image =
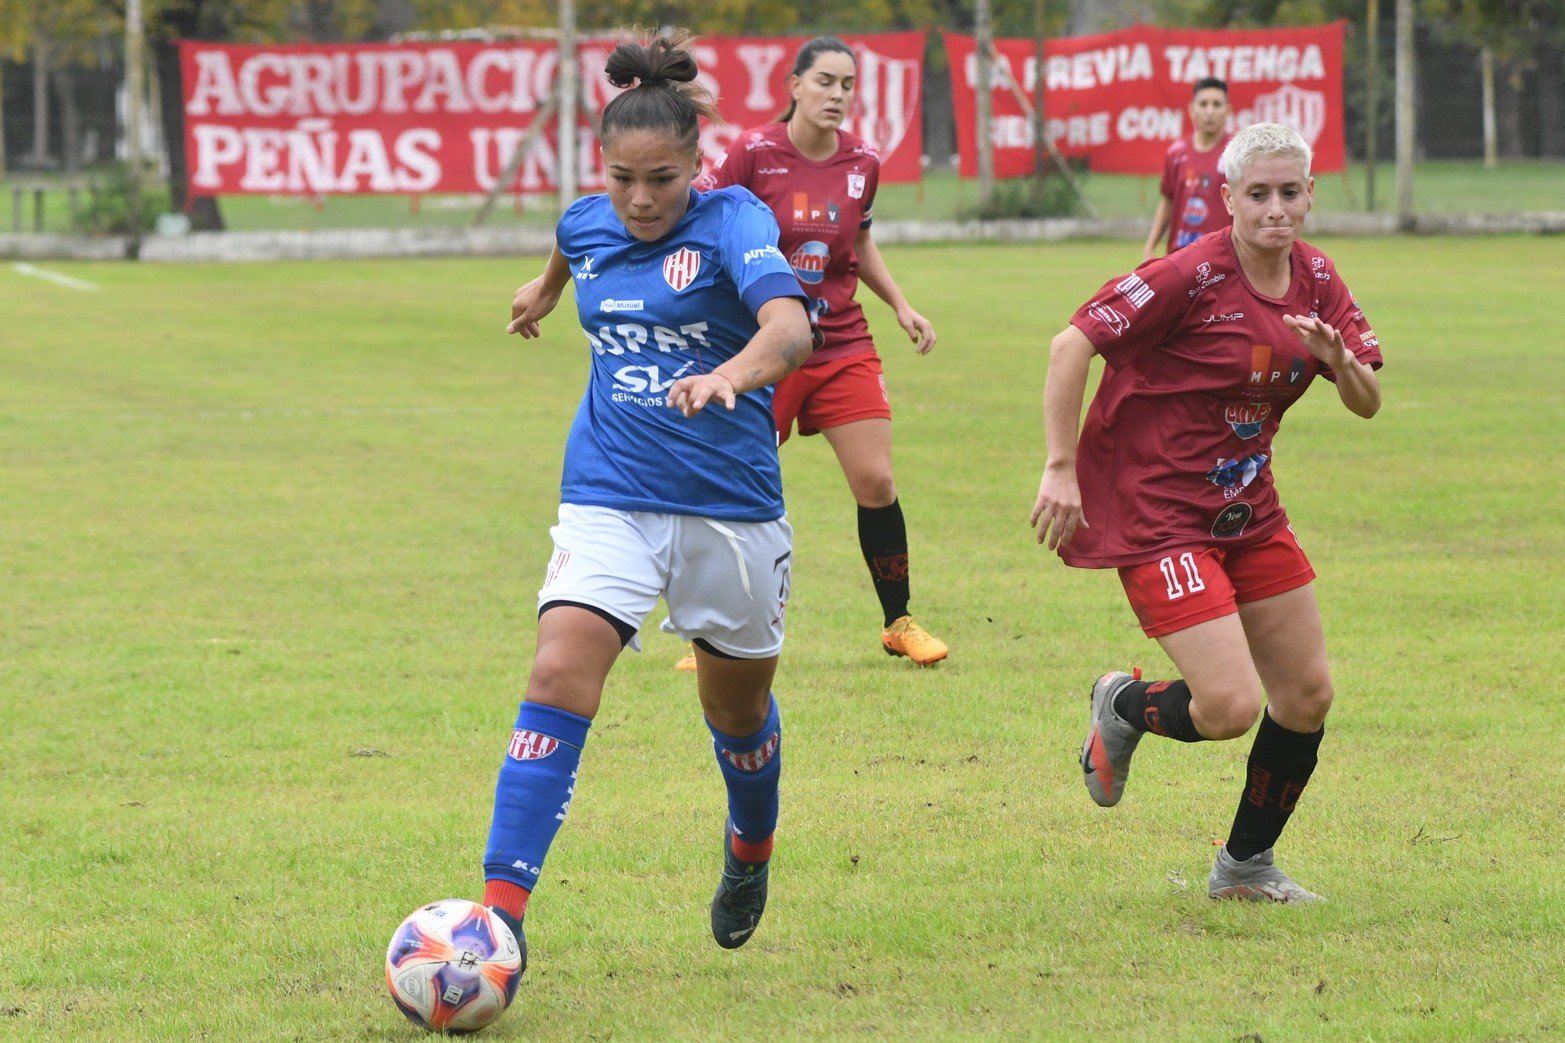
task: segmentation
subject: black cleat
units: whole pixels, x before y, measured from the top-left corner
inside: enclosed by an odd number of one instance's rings
[[[520,956],[520,969],[519,974],[525,972],[528,958],[527,945],[523,928],[523,921],[513,917],[507,912],[496,906],[488,907],[510,930],[516,941]]]
[[[724,869],[711,905],[711,924],[714,940],[724,949],[737,949],[749,940],[763,915],[767,899],[769,862],[749,863],[739,860],[732,852],[731,831],[725,830],[724,843]]]

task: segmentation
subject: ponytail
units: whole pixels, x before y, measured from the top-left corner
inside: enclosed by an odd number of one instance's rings
[[[630,130],[664,131],[676,137],[682,146],[694,151],[699,143],[699,119],[717,119],[717,111],[709,90],[697,83],[698,69],[687,32],[681,30],[670,37],[657,37],[645,42],[622,42],[608,57],[604,72],[614,86],[626,89],[605,106],[600,121],[600,139],[607,141],[613,134]]]

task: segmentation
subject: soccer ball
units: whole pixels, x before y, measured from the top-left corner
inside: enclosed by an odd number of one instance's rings
[[[421,907],[408,916],[395,931],[387,951],[385,966],[388,989],[399,1010],[417,1025],[431,1031],[456,1034],[477,1031],[497,1019],[514,998],[523,970],[521,953],[512,932],[496,914],[480,904],[462,899],[446,899]]]

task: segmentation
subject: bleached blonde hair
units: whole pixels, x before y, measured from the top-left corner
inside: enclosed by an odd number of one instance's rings
[[[1312,150],[1299,133],[1290,127],[1275,123],[1258,123],[1249,125],[1236,133],[1225,148],[1220,159],[1220,167],[1229,185],[1238,185],[1246,167],[1257,158],[1275,156],[1295,158],[1301,162],[1304,179],[1309,180]]]

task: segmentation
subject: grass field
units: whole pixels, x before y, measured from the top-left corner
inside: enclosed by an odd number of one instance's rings
[[[361,196],[333,196],[320,200],[278,196],[232,196],[220,200],[226,226],[234,231],[313,230],[373,227],[449,228],[471,225],[482,197],[446,196]],[[1478,161],[1430,161],[1417,165],[1414,208],[1421,213],[1497,213],[1565,210],[1565,166],[1558,162],[1515,160],[1488,171]],[[880,220],[941,220],[967,216],[978,203],[977,181],[960,179],[948,170],[931,170],[921,184],[883,184],[875,205]],[[1157,177],[1101,174],[1085,176],[1082,183],[1099,216],[1107,218],[1143,216],[1149,221],[1158,201]],[[1317,180],[1318,205],[1326,212],[1361,211],[1368,207],[1364,167],[1356,166],[1349,172],[1320,175]],[[488,226],[525,225],[551,228],[556,215],[551,197],[528,198],[519,209],[515,198],[500,199],[487,219]],[[44,230],[62,232],[71,230],[67,202],[63,191],[45,194]],[[1379,212],[1395,211],[1395,166],[1383,163],[1377,167],[1376,202]],[[29,195],[22,211],[23,230],[33,230],[33,203]]]
[[[1076,764],[1091,678],[1117,665],[1167,666],[1135,625],[1112,574],[1068,570],[1033,543],[1026,523],[1044,453],[1038,416],[1048,338],[1092,288],[1134,261],[1131,244],[886,249],[905,290],[942,332],[925,360],[896,344],[887,310],[871,305],[896,405],[898,482],[913,534],[915,610],[954,647],[950,662],[926,672],[884,657],[843,480],[819,438],[783,450],[798,564],[778,693],[788,732],[772,904],[754,942],[733,954],[710,943],[706,907],[716,878],[724,797],[689,679],[668,669],[680,648],[659,635],[617,666],[584,758],[579,789],[528,916],[533,966],[492,1039],[765,1039],[1538,1040],[1565,1038],[1565,844],[1560,839],[1565,557],[1561,326],[1565,255],[1556,239],[1328,241],[1386,347],[1385,410],[1366,425],[1319,386],[1288,417],[1275,465],[1284,500],[1315,565],[1339,694],[1315,779],[1279,855],[1328,905],[1266,909],[1208,901],[1204,876],[1233,811],[1248,744],[1144,743],[1125,803],[1108,812],[1089,803]],[[421,901],[477,894],[492,787],[527,669],[564,437],[586,368],[581,335],[562,312],[540,343],[501,336],[511,291],[538,260],[211,266],[49,265],[98,289],[53,285],[0,266],[0,809],[0,901],[13,918],[0,975],[0,1038],[68,1040],[416,1039],[384,994],[380,963],[393,926]]]

